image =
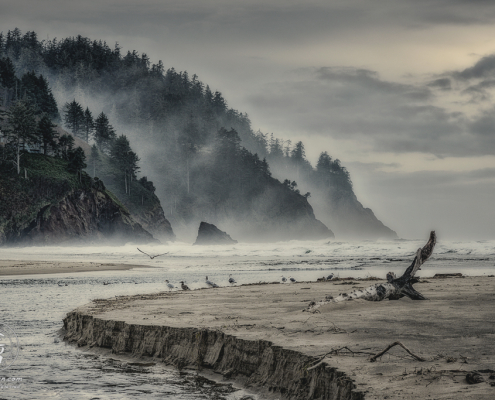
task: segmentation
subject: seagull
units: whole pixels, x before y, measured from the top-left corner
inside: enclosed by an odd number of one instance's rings
[[[283,281],[284,283],[288,280],[283,276],[281,276],[282,283]]]
[[[236,282],[234,278],[233,278],[231,274],[229,276],[229,283],[231,284],[235,284]]]
[[[170,290],[175,288],[175,286],[173,284],[169,283],[169,280],[165,280],[167,286]]]
[[[190,290],[190,289],[182,280],[181,282],[181,288],[184,290]]]
[[[292,283],[295,283],[296,281],[296,279],[292,277],[289,278]]]
[[[206,276],[206,284],[210,287],[214,288],[218,288],[218,285],[208,280],[208,276]]]
[[[325,279],[330,280],[333,278],[334,274],[333,273],[331,274]]]
[[[146,255],[150,257],[150,259],[153,259],[160,256],[168,254],[168,252],[166,253],[156,255],[152,256],[146,253],[138,248],[137,249],[137,250]]]

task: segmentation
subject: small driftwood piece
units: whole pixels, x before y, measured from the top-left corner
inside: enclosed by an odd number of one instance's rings
[[[377,358],[380,357],[393,347],[397,345],[401,346],[405,351],[418,361],[426,361],[426,360],[414,354],[406,347],[401,343],[401,342],[397,341],[389,345],[382,351],[370,358],[369,361],[372,362],[376,361]]]
[[[387,282],[376,284],[365,289],[360,289],[348,294],[344,293],[334,298],[333,296],[327,296],[323,299],[317,302],[312,301],[304,311],[316,312],[319,307],[326,304],[357,299],[362,299],[370,301],[381,301],[385,299],[396,300],[406,296],[414,300],[427,300],[424,296],[413,288],[413,284],[419,280],[415,275],[422,265],[432,254],[436,241],[436,236],[435,231],[431,231],[429,239],[425,246],[417,250],[416,255],[411,265],[409,266],[401,277],[397,278],[395,274],[390,271],[387,275]]]

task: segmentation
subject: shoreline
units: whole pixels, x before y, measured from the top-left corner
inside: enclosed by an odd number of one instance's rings
[[[69,273],[91,272],[102,271],[127,270],[138,268],[156,268],[152,266],[131,264],[115,263],[79,262],[40,261],[14,260],[0,260],[0,276],[11,276],[34,275]]]
[[[96,300],[69,313],[64,320],[65,339],[82,347],[100,347],[135,357],[150,357],[178,368],[199,368],[258,391],[267,398],[373,399],[391,398],[412,399],[432,397],[439,399],[493,399],[495,388],[490,386],[489,371],[495,372],[494,327],[495,313],[494,278],[480,277],[426,278],[415,285],[430,301],[412,301],[406,298],[396,301],[370,302],[359,300],[323,306],[317,314],[301,312],[310,301],[375,284],[368,281],[307,282],[292,284],[265,284],[170,292]],[[374,363],[369,362],[369,357],[397,340],[428,361],[422,362],[412,359],[397,345]],[[466,373],[479,369],[486,381],[476,385],[469,385],[465,379]]]

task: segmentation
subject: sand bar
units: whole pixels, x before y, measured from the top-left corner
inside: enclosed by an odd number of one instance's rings
[[[321,306],[321,313],[311,314],[301,311],[312,300],[317,300],[328,294],[333,296],[376,283],[367,281],[341,281],[337,282],[251,285],[165,293],[100,300],[79,308],[74,312],[82,316],[91,316],[101,321],[120,321],[106,335],[103,343],[101,338],[91,345],[111,346],[113,335],[126,324],[138,327],[166,327],[215,331],[254,343],[260,340],[266,340],[281,348],[294,351],[305,356],[318,357],[327,354],[322,360],[324,367],[337,369],[352,381],[354,398],[379,399],[495,399],[495,388],[489,384],[495,381],[495,277],[466,277],[462,278],[434,279],[430,278],[416,284],[415,288],[431,300],[425,301],[412,301],[406,298],[396,301],[370,302],[358,300]],[[417,355],[427,360],[423,362],[414,359],[397,345],[375,362],[369,362],[370,355],[377,353],[395,341],[399,341]],[[486,382],[478,384],[467,384],[466,373],[479,370]],[[77,340],[82,324],[73,322],[71,330],[72,340]],[[227,377],[239,378],[234,370]],[[167,358],[154,348],[158,358]],[[81,346],[92,339],[86,337]],[[274,393],[275,397],[283,398],[280,393]],[[209,348],[206,358],[211,357]]]
[[[62,273],[85,272],[101,271],[122,270],[129,270],[135,268],[154,268],[149,266],[118,263],[77,262],[42,261],[30,261],[8,260],[0,260],[0,276],[30,275],[35,274],[51,274]]]

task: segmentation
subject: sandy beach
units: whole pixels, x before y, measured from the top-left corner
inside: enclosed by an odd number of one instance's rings
[[[118,263],[77,262],[42,261],[30,261],[8,260],[0,260],[0,276],[30,275],[37,274],[49,274],[64,273],[85,272],[102,271],[123,270],[127,270],[135,268],[153,268],[149,266]]]
[[[335,282],[308,282],[292,284],[269,284],[159,293],[95,301],[76,310],[77,315],[91,316],[100,321],[118,321],[121,326],[189,328],[219,332],[253,343],[263,340],[305,356],[313,357],[314,363],[344,373],[354,384],[353,393],[367,399],[494,399],[495,388],[489,384],[495,381],[495,298],[493,277],[464,277],[460,278],[427,278],[414,286],[430,300],[424,301],[412,301],[406,298],[396,301],[370,302],[359,300],[327,305],[320,308],[321,313],[312,314],[302,311],[311,300],[318,300],[329,294],[333,296],[371,285],[376,281],[342,280]],[[417,361],[399,346],[395,346],[375,362],[369,362],[370,357],[398,340],[413,353],[427,361]],[[466,373],[478,370],[485,381],[478,384],[467,384]],[[72,325],[72,341],[88,333],[76,332],[79,328]],[[112,347],[112,336],[119,333],[115,331],[106,334],[106,347]],[[219,372],[212,360],[211,368]],[[247,379],[239,373],[240,381]],[[268,388],[258,387],[262,392]],[[167,358],[162,355],[155,358]]]

